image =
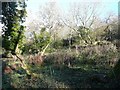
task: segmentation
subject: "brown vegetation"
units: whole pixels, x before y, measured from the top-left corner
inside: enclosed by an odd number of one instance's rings
[[[13,70],[8,66],[6,66],[4,70],[4,73],[7,74],[13,72]]]
[[[45,57],[45,54],[43,57],[41,54],[37,54],[35,55],[30,55],[28,59],[29,59],[29,63],[32,64],[42,65]]]

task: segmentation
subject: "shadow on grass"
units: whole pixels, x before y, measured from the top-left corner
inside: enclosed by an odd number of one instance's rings
[[[40,74],[40,72],[43,76],[47,76],[47,80],[44,80],[42,77],[43,81],[45,81],[50,84],[49,85],[52,83],[53,85],[53,87],[66,88],[64,87],[73,88],[94,88],[109,87],[108,81],[103,80],[103,81],[101,80],[105,78],[102,76],[106,73],[102,74],[104,73],[101,74],[99,71],[99,70],[92,69],[92,66],[85,66],[85,65],[82,67],[71,67],[71,68],[64,66],[51,66],[44,68],[33,71],[38,74]],[[59,85],[60,82],[63,85]],[[101,79],[99,81],[99,78],[103,78]],[[49,83],[50,81],[51,83]],[[58,86],[55,86],[56,85]]]
[[[2,67],[2,89],[7,90],[7,89],[22,88],[44,88],[44,86],[48,87],[47,83],[44,82],[40,77],[36,78],[35,77],[28,79],[28,77],[25,71],[26,70],[24,70],[21,68],[20,68],[16,70],[12,70],[12,72],[6,73],[5,71],[6,67],[9,67],[9,60],[5,59],[7,60],[2,60],[2,65],[1,63]]]
[[[61,65],[57,65],[39,66],[31,66],[30,68],[31,72],[35,73],[37,76],[35,77],[31,77],[29,80],[25,73],[23,73],[19,74],[18,72],[14,72],[10,75],[6,76],[3,76],[4,88],[37,88],[109,88],[114,86],[110,86],[114,83],[112,81],[112,84],[110,80],[106,81],[104,77],[104,75],[107,75],[108,73],[108,71],[103,68],[99,68],[95,66],[86,64],[82,64],[78,67],[69,67]]]
[[[6,74],[5,75],[4,70],[7,65],[7,62],[6,61],[2,61],[1,59],[2,71],[2,88],[5,90],[7,89],[5,88],[15,88],[11,85],[11,81],[9,77],[10,77],[10,74]]]

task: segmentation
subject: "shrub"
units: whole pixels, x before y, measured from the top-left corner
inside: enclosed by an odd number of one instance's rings
[[[63,51],[65,52],[60,51],[59,52],[55,52],[50,54],[47,56],[46,55],[45,63],[48,64],[52,64],[61,65],[65,65],[70,66],[68,65],[73,65],[76,59],[76,57],[74,53]]]

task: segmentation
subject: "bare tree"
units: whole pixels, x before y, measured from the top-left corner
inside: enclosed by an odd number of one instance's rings
[[[41,28],[46,28],[46,29],[50,34],[52,39],[54,40],[56,39],[59,32],[62,26],[62,25],[59,20],[60,16],[59,8],[58,7],[56,2],[48,2],[46,3],[41,6],[40,6],[38,14],[37,12],[36,15],[32,15],[34,14],[32,13],[31,12],[28,18],[29,23],[27,25],[27,35],[29,31],[29,36],[31,37],[30,39],[34,38],[33,37],[32,32],[34,31],[38,33],[40,32]],[[33,19],[30,19],[31,18]],[[30,20],[32,21],[29,21]]]
[[[91,28],[94,23],[96,18],[97,18],[97,16],[99,13],[99,7],[98,9],[99,3],[93,2],[91,3],[87,2],[88,3],[83,2],[79,3],[81,2],[77,3],[73,3],[70,5],[70,9],[68,15],[66,15],[70,17],[67,17],[67,18],[63,20],[64,24],[71,28],[71,29],[76,30],[76,29],[78,26],[82,26],[86,27]]]
[[[99,9],[100,9],[99,7],[100,3],[94,2],[86,2],[88,3],[84,2],[76,2],[78,3],[74,3],[70,4],[70,9],[68,13],[66,14],[68,15],[62,15],[64,16],[62,20],[65,26],[66,25],[69,29],[70,27],[70,32],[71,34],[69,35],[72,35],[74,31],[75,32],[78,34],[79,32],[79,37],[81,37],[81,35],[79,31],[78,30],[81,25],[84,29],[87,28],[92,29],[94,28],[95,20],[96,20],[98,16],[100,11]]]
[[[39,16],[39,25],[41,25],[41,26],[46,28],[50,34],[53,41],[57,41],[55,40],[60,37],[57,36],[60,35],[59,33],[61,29],[63,26],[61,22],[60,21],[60,11],[58,10],[60,10],[56,2],[49,2],[47,3],[43,6],[40,7]]]
[[[59,19],[60,15],[59,10],[57,6],[56,2],[49,2],[47,3],[46,4],[46,5],[42,7],[40,7],[39,16],[39,21],[40,25],[41,25],[46,28],[47,28],[50,33],[50,34],[55,33],[60,23],[59,24]]]

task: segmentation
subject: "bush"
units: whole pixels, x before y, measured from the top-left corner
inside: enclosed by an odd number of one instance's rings
[[[110,43],[108,44],[97,45],[91,46],[87,46],[81,47],[78,49],[79,53],[79,55],[77,61],[76,61],[78,65],[83,64],[89,64],[99,66],[108,67],[112,66],[113,68],[116,63],[118,59],[118,55],[119,57],[118,52],[118,50],[117,52],[116,46]]]
[[[56,52],[49,54],[50,55],[46,56],[45,63],[51,65],[49,64],[60,65],[64,65],[68,66],[69,65],[73,65],[75,63],[76,57],[75,53],[68,52],[64,51],[65,52],[62,51],[58,51],[60,52]]]
[[[78,56],[75,51],[75,50],[70,51],[64,50],[59,50],[56,52],[50,54],[46,57],[45,62],[45,63],[51,65],[49,64],[61,65],[65,65],[69,66],[70,63],[72,67],[73,66],[78,66],[82,64],[82,65],[86,64],[84,65],[88,64],[89,65],[94,65],[102,67],[110,68],[112,66],[113,68],[116,63],[118,59],[118,56],[116,46],[112,45],[114,44],[106,45],[106,44],[104,45],[99,45],[91,46],[87,46],[79,48],[78,52],[79,50]]]
[[[52,43],[52,47],[56,49],[61,49],[63,47],[63,43],[62,40],[57,40]]]

